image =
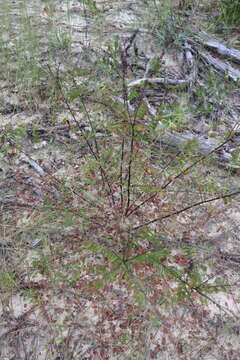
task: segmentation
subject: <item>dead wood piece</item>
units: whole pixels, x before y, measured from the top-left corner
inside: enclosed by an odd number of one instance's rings
[[[224,45],[215,39],[211,38],[207,33],[202,32],[196,36],[196,38],[200,43],[209,48],[210,48],[215,51],[219,54],[226,57],[239,64],[240,64],[240,51],[236,49],[228,47]]]
[[[214,139],[210,138],[206,138],[203,136],[198,135],[194,135],[191,133],[186,133],[182,134],[174,132],[170,132],[166,131],[155,144],[158,145],[164,144],[170,147],[179,151],[179,147],[187,145],[187,142],[192,141],[192,142],[196,141],[196,147],[190,150],[203,156],[208,155],[215,159],[222,166],[226,168],[239,169],[240,165],[231,163],[232,159],[231,153],[222,148],[219,152],[214,152],[214,148],[215,149],[219,147],[219,143]],[[155,118],[157,117],[156,112],[149,102],[145,96],[143,100],[147,106],[150,115]],[[123,99],[119,97],[114,97],[114,101],[121,103],[123,103]],[[135,110],[134,107],[129,104],[129,109],[130,113],[134,113]],[[147,124],[151,123],[151,119],[149,119],[147,115],[144,118]],[[158,128],[160,131],[163,127],[163,124],[159,121]]]
[[[151,67],[152,61],[158,59],[154,57],[149,58],[148,60],[143,78],[138,79],[130,82],[128,83],[128,87],[139,86],[147,84],[159,84],[163,85],[167,87],[174,87],[183,88],[193,84],[197,74],[196,69],[195,58],[194,60],[193,52],[194,52],[190,44],[186,41],[184,46],[185,48],[185,55],[188,75],[183,79],[175,79],[164,77],[158,77],[153,78],[149,77],[151,71]]]
[[[223,149],[216,153],[212,151],[219,146],[216,140],[209,138],[205,138],[202,136],[197,136],[190,133],[186,134],[180,134],[176,133],[166,132],[159,140],[159,144],[163,143],[164,144],[173,148],[177,148],[179,151],[179,146],[184,146],[187,142],[192,141],[196,141],[197,146],[190,150],[204,156],[210,154],[210,156],[219,162],[223,166],[229,168],[236,168],[236,169],[240,168],[240,163],[239,165],[235,164],[231,164],[232,158],[232,154]]]
[[[193,69],[195,63],[194,61],[193,52],[191,47],[189,43],[187,42],[186,41],[184,45],[185,51],[185,55],[188,68],[191,70]]]
[[[45,174],[45,172],[39,164],[36,164],[38,163],[26,155],[24,154],[23,153],[20,157],[20,160],[24,162],[29,164],[30,166],[34,168],[37,173],[41,176],[44,176]]]
[[[160,78],[142,78],[137,80],[131,81],[133,82],[128,83],[128,87],[139,86],[149,83],[150,84],[161,84],[167,86],[177,86],[184,87],[189,85],[191,80],[191,77],[186,78],[188,79],[178,79]]]
[[[229,76],[229,78],[233,80],[234,81],[238,81],[240,78],[240,71],[236,69],[222,61],[215,58],[206,52],[203,51],[198,49],[199,50],[197,50],[200,56],[211,65],[222,72]]]
[[[0,204],[4,206],[8,206],[23,207],[33,207],[34,205],[22,202],[16,200],[4,199],[0,198]]]
[[[188,42],[185,42],[184,46],[185,50],[185,54],[186,64],[188,69],[189,75],[190,84],[189,85],[190,89],[191,89],[197,77],[197,69],[195,59],[193,54],[193,50],[191,46]]]
[[[35,136],[40,137],[48,137],[57,133],[69,134],[70,125],[59,125],[58,126],[48,127],[43,128],[39,127],[39,128],[33,130],[31,125],[27,131],[28,136],[33,137]]]

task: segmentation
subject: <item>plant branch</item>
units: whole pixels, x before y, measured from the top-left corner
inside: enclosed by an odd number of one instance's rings
[[[65,104],[73,119],[81,133],[90,151],[93,156],[98,162],[98,164],[103,182],[106,182],[109,189],[109,193],[111,194],[111,199],[114,206],[115,202],[111,185],[105,172],[103,168],[99,162],[99,153],[98,146],[96,141],[96,137],[94,135],[94,142],[96,150],[95,152],[85,133],[85,131],[83,130],[75,116],[74,112],[71,107],[68,101],[64,95],[64,94],[61,82],[58,75],[56,77],[54,74],[50,66],[48,64],[48,68],[52,76],[52,77],[56,78],[57,83],[58,87],[62,94]],[[88,112],[86,108],[85,104],[81,97],[80,96],[81,102],[88,118],[89,123],[92,130],[93,130],[93,126]]]
[[[133,228],[132,230],[137,230],[141,228],[149,225],[154,223],[171,217],[175,215],[179,215],[181,213],[198,206],[211,202],[218,200],[232,197],[236,195],[240,194],[240,190],[228,194],[219,196],[205,200],[200,201],[193,204],[185,207],[179,210],[177,210],[168,214],[163,216],[157,217],[145,223],[139,225]]]
[[[214,304],[216,306],[222,311],[224,311],[228,316],[228,313],[222,306],[209,296],[208,295],[204,293],[200,290],[199,289],[200,286],[193,286],[187,281],[181,278],[181,276],[179,276],[176,274],[174,274],[174,277],[180,281],[182,283],[188,286],[188,287],[191,291],[195,291],[196,292],[207,300]],[[162,264],[160,265],[168,271],[168,267],[166,265]]]
[[[124,154],[125,140],[123,137],[121,145],[121,152],[120,169],[120,193],[121,205],[121,209],[123,209],[123,199],[124,201],[123,196],[123,170]]]
[[[197,160],[192,163],[192,164],[185,168],[179,173],[175,176],[171,178],[163,185],[159,188],[159,190],[163,190],[167,188],[167,186],[174,182],[179,178],[187,173],[191,169],[199,163],[203,161],[209,156],[213,153],[219,151],[224,145],[230,141],[234,134],[231,134],[227,139],[208,153],[204,155]],[[155,193],[150,196],[146,199],[144,200],[127,214],[127,216],[129,216],[135,212],[141,207],[148,202],[152,200],[156,197],[157,193],[156,191]]]
[[[169,180],[166,184],[161,187],[162,191],[164,188],[165,190],[167,186],[179,178],[191,169],[196,165],[204,160],[209,156],[214,153],[218,151],[227,143],[231,140],[234,135],[234,134],[232,131],[231,133],[225,141],[223,141],[223,142],[208,153],[204,155],[190,165],[184,169],[178,174]]]

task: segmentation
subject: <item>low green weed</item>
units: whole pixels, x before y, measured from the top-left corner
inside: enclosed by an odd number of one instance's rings
[[[238,0],[223,0],[219,2],[220,12],[218,18],[219,23],[223,22],[226,26],[239,26],[240,24],[240,4]]]

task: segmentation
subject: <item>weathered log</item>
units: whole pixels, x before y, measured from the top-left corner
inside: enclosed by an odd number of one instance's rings
[[[139,86],[146,84],[161,84],[167,86],[173,86],[184,87],[189,85],[191,80],[190,76],[186,79],[178,79],[160,78],[142,78],[137,80],[131,81],[132,82],[128,83],[128,87]]]
[[[202,32],[195,36],[195,37],[201,44],[217,52],[218,54],[228,58],[237,63],[240,64],[240,51],[236,49],[228,47],[224,45],[215,39],[211,38],[207,33],[203,32]]]
[[[229,152],[223,147],[225,146],[220,147],[221,143],[220,143],[215,139],[199,135],[195,135],[189,132],[182,134],[174,132],[170,132],[165,130],[158,141],[154,144],[164,144],[170,147],[179,151],[179,148],[183,148],[186,147],[188,142],[196,143],[196,146],[192,146],[191,151],[192,151],[202,156],[209,156],[217,161],[223,167],[236,169],[240,168],[240,165],[231,163],[233,159],[232,158],[231,151],[235,151],[231,148]],[[149,114],[155,118],[157,118],[156,110],[151,105],[145,97],[143,100],[147,105]],[[163,124],[159,121],[158,128],[160,132],[163,127]],[[146,115],[145,119],[146,123],[151,122],[151,121]],[[216,152],[214,151],[216,148]]]
[[[203,51],[204,50],[197,49],[198,52],[201,57],[211,65],[221,72],[226,74],[228,77],[234,81],[238,81],[240,78],[240,71],[234,68],[230,65],[222,61],[215,58],[208,53]]]
[[[197,68],[195,58],[193,54],[193,50],[190,44],[186,41],[184,45],[186,65],[188,73],[189,73],[189,81],[190,79],[189,89],[192,89],[194,83],[197,77]]]
[[[234,165],[232,162],[233,158],[232,157],[231,151],[236,150],[231,148],[228,152],[224,147],[220,147],[219,142],[215,139],[199,135],[195,135],[191,133],[186,133],[182,134],[174,132],[165,131],[159,136],[159,140],[155,142],[155,146],[163,144],[168,146],[179,151],[179,148],[184,148],[188,142],[196,142],[196,146],[192,146],[191,152],[192,151],[202,156],[206,156],[206,158],[209,156],[218,162],[222,167],[236,169],[240,168],[240,161],[239,165],[235,163]],[[152,117],[157,118],[156,110],[151,105],[148,101],[147,98],[143,98],[143,100],[146,104],[148,108],[149,113]],[[151,123],[151,118],[150,120],[147,115],[144,118],[147,123]],[[160,132],[163,127],[163,124],[159,122],[158,128]],[[130,112],[134,113],[134,108],[130,106]],[[122,99],[118,97],[115,101],[121,102]]]
[[[37,173],[41,176],[42,176],[46,175],[45,171],[43,169],[36,161],[32,159],[28,156],[25,154],[21,154],[20,159],[21,161],[26,163],[30,165],[33,169],[34,168]]]
[[[164,144],[170,147],[179,151],[179,148],[186,146],[188,142],[196,142],[196,146],[191,146],[191,151],[192,151],[203,156],[209,156],[217,161],[223,167],[236,169],[240,168],[240,164],[232,164],[232,157],[231,152],[227,151],[223,148],[225,147],[219,148],[219,144],[216,139],[208,138],[203,137],[205,136],[194,135],[191,133],[186,133],[182,134],[173,132],[166,131],[159,139],[159,145]]]

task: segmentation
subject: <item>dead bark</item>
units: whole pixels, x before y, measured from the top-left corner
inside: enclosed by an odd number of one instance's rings
[[[190,76],[186,79],[178,79],[160,78],[142,78],[137,80],[131,81],[132,82],[128,83],[128,87],[139,86],[149,83],[150,84],[161,84],[167,86],[177,86],[184,87],[189,85],[191,80]]]
[[[224,45],[215,39],[212,38],[206,33],[203,32],[195,36],[196,40],[197,40],[203,45],[208,48],[215,51],[216,52],[220,55],[226,57],[232,61],[238,64],[240,64],[240,51],[236,49],[228,47]]]
[[[204,50],[197,49],[198,52],[201,57],[216,69],[225,74],[232,80],[234,81],[238,81],[240,78],[240,71],[237,69],[236,69],[230,65],[221,60],[218,60],[208,53],[203,51]]]
[[[30,158],[30,157],[25,154],[21,154],[20,159],[23,162],[27,163],[41,176],[45,176],[46,174],[42,167],[34,160]]]
[[[179,148],[183,148],[187,146],[188,142],[194,143],[195,141],[196,145],[191,146],[191,151],[192,151],[202,156],[206,156],[208,155],[219,163],[223,167],[236,169],[240,168],[240,165],[235,164],[231,163],[232,161],[232,156],[230,152],[223,148],[215,153],[214,151],[219,145],[217,140],[210,138],[206,138],[203,136],[195,135],[191,133],[185,133],[183,134],[171,132],[166,131],[160,138],[158,141],[159,145],[164,144],[170,147],[179,151]]]
[[[219,142],[215,139],[199,135],[195,135],[191,133],[186,133],[182,134],[174,132],[165,131],[160,137],[156,144],[160,146],[163,144],[168,146],[179,151],[179,148],[183,148],[186,147],[188,142],[194,143],[195,142],[197,146],[191,146],[191,151],[195,152],[202,156],[206,156],[208,155],[219,163],[223,167],[236,169],[240,168],[240,165],[235,164],[231,163],[233,159],[230,151],[233,151],[234,149],[227,150],[224,148],[220,149],[217,153],[213,150],[219,147]],[[156,110],[151,105],[145,97],[143,100],[146,104],[148,108],[149,114],[155,118],[157,117]],[[147,123],[152,121],[146,116],[145,119]],[[161,131],[162,125],[160,121],[158,127]]]

